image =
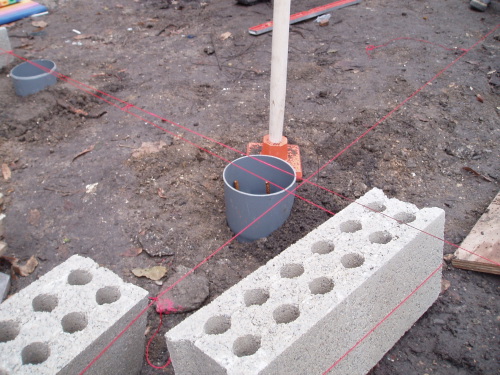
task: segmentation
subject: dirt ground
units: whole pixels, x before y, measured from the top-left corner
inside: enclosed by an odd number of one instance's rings
[[[74,254],[87,256],[156,296],[162,286],[131,274],[132,268],[160,265],[193,267],[231,238],[224,211],[222,172],[227,160],[236,159],[249,142],[259,142],[267,132],[271,49],[271,33],[252,37],[246,29],[270,20],[273,8],[266,2],[245,8],[229,0],[126,0],[105,2],[94,0],[49,0],[50,14],[34,19],[47,25],[33,25],[34,18],[19,21],[8,28],[14,53],[27,59],[46,58],[56,62],[59,72],[67,77],[46,90],[24,98],[15,95],[8,73],[21,59],[4,68],[0,77],[0,162],[8,166],[13,177],[0,181],[0,190],[5,196],[7,254],[25,261],[34,254],[40,263],[31,275],[13,280],[11,295]],[[291,143],[300,145],[305,178],[330,161],[311,181],[353,200],[376,186],[389,196],[424,207],[435,206],[446,210],[445,240],[459,245],[500,189],[500,28],[500,3],[494,0],[485,13],[470,10],[467,0],[364,0],[359,4],[333,12],[329,25],[321,28],[313,19],[291,26],[285,134]],[[429,310],[382,359],[370,374],[500,374],[499,277],[452,268],[448,256],[443,271],[445,290]],[[288,222],[267,238],[247,245],[232,241],[199,269],[211,281],[209,302],[332,215],[297,198]],[[350,201],[306,183],[296,193],[335,213]],[[169,315],[151,347],[151,361],[159,366],[169,358],[162,335],[188,314]],[[292,1],[292,13],[326,4],[325,0]],[[144,142],[161,142],[162,148],[137,155]],[[157,371],[145,363],[141,374],[174,373],[172,366]],[[147,320],[152,333],[159,323],[158,314],[151,308]],[[378,125],[341,155],[337,155],[374,124]],[[138,248],[145,250],[133,258],[122,254]],[[444,254],[454,253],[455,247],[445,243]],[[462,169],[466,166],[478,172],[482,177]]]

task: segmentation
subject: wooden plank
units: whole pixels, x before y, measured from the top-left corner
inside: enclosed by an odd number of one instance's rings
[[[317,7],[312,9],[294,14],[290,18],[290,24],[296,23],[324,14],[328,12],[336,9],[340,9],[344,7],[357,4],[361,2],[361,0],[339,0],[332,3],[322,6]],[[249,29],[249,33],[256,36],[271,31],[273,28],[273,22],[271,21],[260,25],[254,26]]]
[[[485,212],[478,221],[461,245],[461,248],[456,251],[452,261],[452,265],[459,268],[500,275],[500,193],[498,193]]]

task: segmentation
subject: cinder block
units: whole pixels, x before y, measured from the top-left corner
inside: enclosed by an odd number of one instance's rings
[[[413,205],[387,198],[381,190],[373,189],[357,201],[362,204],[408,224],[404,225],[355,203],[350,205],[204,307],[167,332],[166,338],[176,375],[191,374],[321,374],[342,358],[329,374],[356,375],[368,372],[439,296],[443,242],[435,237],[442,238],[444,229],[444,211],[437,208],[419,209]]]
[[[8,275],[4,273],[0,273],[0,303],[7,297],[10,287],[10,275]]]
[[[38,280],[0,304],[0,374],[35,374],[39,375],[60,374],[79,374],[147,305],[147,291],[125,282],[110,270],[99,266],[91,259],[75,255],[43,276]],[[146,314],[143,314],[85,374],[138,374],[143,362],[145,339]]]
[[[9,64],[13,61],[13,56],[6,52],[12,50],[10,41],[7,30],[5,27],[0,27],[0,69],[1,69]]]

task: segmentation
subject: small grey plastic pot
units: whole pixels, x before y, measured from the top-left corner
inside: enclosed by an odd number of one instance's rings
[[[294,194],[292,194],[296,184],[295,170],[288,162],[276,157],[264,155],[250,155],[238,159],[227,165],[223,172],[226,213],[227,222],[233,233],[237,234],[244,230],[236,239],[240,242],[251,242],[269,235],[284,224],[290,214],[294,201]],[[261,217],[260,216],[272,207],[274,208]],[[235,181],[237,181],[238,188],[235,188]],[[245,229],[251,222],[255,223]],[[266,186],[266,181],[270,183]],[[270,190],[268,194],[266,189]]]
[[[42,59],[21,63],[13,68],[10,73],[10,76],[12,80],[16,94],[23,97],[29,95],[39,92],[49,86],[53,85],[57,82],[57,78],[54,74],[56,71],[56,65],[53,61]]]

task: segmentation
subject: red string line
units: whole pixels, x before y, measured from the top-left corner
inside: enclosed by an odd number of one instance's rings
[[[241,155],[245,155],[245,153],[232,147],[187,127],[186,127],[141,108],[131,103],[116,97],[89,85],[85,84],[70,77],[57,72],[50,72],[50,70],[43,66],[20,56],[11,51],[6,52],[37,67],[45,71],[54,75],[60,79],[101,100],[108,104],[113,106],[142,120],[147,121],[136,114],[130,111],[130,109],[134,109],[154,117],[190,133],[235,152]],[[187,140],[175,134],[170,132],[158,125],[148,121],[148,123],[168,133],[177,138],[187,141]],[[195,145],[197,147],[207,152],[207,150]],[[114,100],[122,105],[119,105],[113,102]]]
[[[294,191],[305,183],[311,183],[309,180],[317,174],[351,147],[355,144],[367,134],[395,112],[402,106],[422,90],[426,86],[439,77],[442,73],[448,69],[469,52],[473,48],[497,29],[500,25],[498,25],[491,31],[480,39],[470,48],[466,50],[456,59],[449,64],[430,80],[401,103],[375,124],[362,134],[316,171],[312,174],[293,190]],[[200,267],[236,238],[240,234],[253,224],[274,207],[291,194],[289,190],[285,197],[274,205],[251,223],[240,232],[215,251],[173,284],[168,290],[172,288],[190,274]],[[104,354],[125,331],[152,305],[152,303],[144,310],[117,336],[84,370],[82,374],[88,370],[93,363]],[[83,89],[82,90],[91,94],[116,107],[116,104]],[[119,107],[119,109],[126,110],[126,112],[138,117],[138,116],[128,111],[128,108],[132,107],[137,108],[137,107],[128,104],[124,107]],[[172,133],[154,124],[153,125],[171,134]],[[217,157],[217,155],[202,148],[205,151]],[[190,130],[191,129],[184,128],[186,130],[196,134],[198,133]],[[115,98],[114,99],[124,103],[126,103],[119,99]],[[200,134],[205,139],[211,139]],[[109,94],[103,93],[106,96],[111,97]],[[167,121],[174,125],[176,124],[167,120]],[[222,145],[221,143],[215,141],[215,143]],[[71,80],[69,76],[67,80]],[[144,112],[142,109],[138,108],[138,109]],[[195,144],[189,141],[188,142]]]
[[[150,359],[149,358],[149,351],[150,345],[152,341],[156,336],[160,330],[162,326],[163,320],[162,316],[164,315],[161,311],[160,314],[160,322],[158,327],[155,332],[149,340],[146,346],[146,360],[149,366],[150,366],[156,369],[163,369],[169,366],[171,362],[171,361],[170,357],[167,362],[162,366],[157,366],[151,363]]]
[[[169,123],[173,125],[201,136],[208,140],[212,139],[151,112],[142,109],[130,103],[124,101],[106,93],[93,88],[59,73],[57,73],[61,79],[74,82],[90,88],[114,99],[122,103],[127,103],[122,107],[118,106],[96,95],[89,91],[83,90],[96,97],[101,99],[127,113],[171,135],[188,143],[209,154],[218,158],[227,163],[233,164],[234,163],[209,150],[152,122],[130,111],[129,108],[133,108]],[[343,150],[332,159],[325,164],[321,169],[332,162],[356,143],[369,132],[395,112],[422,89],[436,78],[445,70],[464,55],[465,52],[451,63],[434,77],[404,101],[397,106],[390,112]],[[446,240],[430,234],[406,223],[410,227],[432,236],[450,245],[477,256],[491,263],[499,265],[494,261]],[[360,204],[354,200],[350,199],[313,182],[309,178],[306,182],[340,197],[348,201]],[[320,209],[333,216],[335,213],[293,192],[294,196]],[[253,159],[278,170],[284,173],[291,174],[291,173],[257,158]],[[235,166],[260,179],[266,181],[264,178],[236,164]],[[213,140],[216,143],[244,155],[244,153],[220,142]],[[40,68],[50,72],[50,70],[43,66],[25,59],[27,61]],[[274,183],[269,182],[281,190],[285,190],[284,188]],[[382,213],[381,214],[393,220],[398,221],[398,220]],[[410,38],[395,38],[398,39],[407,39],[418,40]],[[378,47],[385,46],[390,43],[387,43]],[[376,212],[368,207],[364,207]]]
[[[225,144],[215,140],[158,115],[140,108],[130,103],[124,101],[106,93],[93,88],[60,73],[56,72],[52,72],[61,79],[89,94],[135,117],[141,121],[149,124],[168,134],[193,146],[229,164],[233,164],[233,162],[200,145],[165,128],[129,110],[130,109],[136,109],[159,119],[163,122],[167,122],[174,126],[190,132],[212,142],[236,152],[242,155],[246,154]],[[334,216],[335,213],[295,193],[295,190],[291,193],[296,197]],[[91,92],[78,86],[82,85],[120,102],[125,105],[122,107]],[[291,173],[278,167],[250,155],[248,156],[252,159],[277,170],[284,173],[291,175]],[[25,59],[14,54],[16,56],[48,72],[51,71],[47,68],[35,62]],[[256,177],[264,181],[268,180],[238,165],[235,166]],[[272,182],[267,181],[281,190],[286,189]]]
[[[402,301],[381,321],[376,325],[369,331],[352,347],[348,350],[329,368],[323,373],[323,375],[329,372],[341,361],[348,355],[362,342],[386,320],[391,315],[417,291],[423,285],[440,269],[443,267],[441,263],[440,266],[430,275],[408,296]],[[462,54],[449,64],[445,68],[439,72],[430,80],[404,101],[372,127],[373,128],[401,107],[405,103],[409,100],[419,92],[426,86],[436,79],[446,70],[453,65],[470,51],[494,32],[500,27],[500,24],[499,24],[477,41],[469,49],[465,50]],[[340,152],[342,153],[345,152],[346,148]],[[359,138],[353,142],[355,143],[360,139]],[[361,137],[367,133],[365,132]],[[337,157],[336,155],[332,161]]]
[[[331,366],[322,374],[324,375],[329,372],[336,366],[355,349],[381,325],[392,315],[410,298],[425,284],[442,268],[442,263],[421,283],[407,296],[395,307],[379,322],[371,329],[349,349]]]
[[[392,43],[396,41],[403,40],[408,40],[415,41],[432,45],[437,46],[448,51],[456,51],[460,50],[464,52],[468,50],[465,49],[456,47],[454,48],[450,48],[443,45],[425,40],[407,37],[399,37],[397,38],[391,39],[391,40],[384,44],[375,46],[376,45],[368,45],[365,49],[366,54],[371,58],[373,58],[373,56],[367,51],[371,51],[376,49],[385,47]]]
[[[159,332],[162,326],[163,320],[163,312],[159,313],[160,322],[157,329],[149,340],[146,346],[146,360],[149,366],[150,366],[156,369],[163,369],[169,366],[171,362],[171,359],[169,358],[166,363],[162,366],[157,366],[153,364],[152,363],[149,358],[149,351],[150,345],[153,340]],[[157,302],[158,298],[157,298],[150,298]]]
[[[187,272],[171,285],[156,296],[153,300],[145,309],[141,311],[137,317],[118,334],[112,342],[105,347],[79,375],[83,375],[105,352],[116,342],[118,338],[122,336],[139,317],[146,312],[149,307],[160,297],[164,294],[169,291],[173,288],[188,276],[193,273],[199,268],[206,263],[219,252],[228,245],[251,226],[259,220],[264,216],[270,211],[277,206],[293,192],[299,187],[295,187],[292,191],[287,191],[287,194],[264,212],[239,232],[227,241],[199,263],[194,267]]]
[[[355,200],[347,197],[339,193],[335,192],[315,183],[310,182],[312,185],[317,187],[339,197],[352,203],[358,204],[367,209],[399,223],[400,224],[405,225],[409,227],[441,241],[456,248],[461,249],[486,261],[494,264],[500,267],[500,263],[482,256],[451,242],[418,228],[408,223],[405,223],[380,211],[378,211]]]
[[[146,306],[125,328],[99,353],[80,373],[80,375],[84,374],[91,366],[100,358],[101,358],[104,353],[112,346],[143,314],[154,304],[154,300]]]

